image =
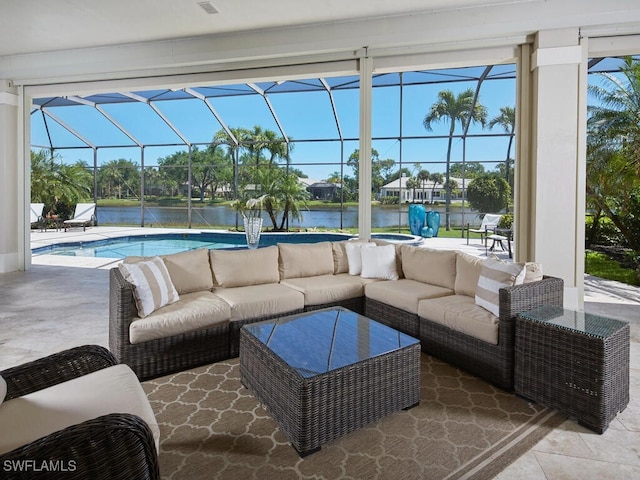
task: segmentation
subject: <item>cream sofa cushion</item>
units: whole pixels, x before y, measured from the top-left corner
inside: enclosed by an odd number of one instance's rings
[[[0,408],[0,432],[11,434],[0,434],[0,455],[67,427],[111,413],[128,413],[137,415],[145,421],[153,434],[156,449],[159,449],[160,430],[146,395],[133,371],[126,364],[119,364],[19,397],[4,402]]]
[[[273,246],[263,248],[242,250],[210,250],[211,267],[216,285],[227,288],[262,284],[275,283],[279,282],[278,267],[278,247]]]
[[[162,258],[168,270],[172,281],[176,289],[180,295],[197,291],[204,291],[213,289],[213,280],[212,273],[209,261],[209,250],[205,248],[198,249],[162,256]]]
[[[494,345],[498,344],[498,329],[499,319],[485,309],[475,304],[474,298],[466,295],[454,295],[440,298],[420,300],[418,308],[419,317],[427,319],[444,326]]]
[[[417,314],[419,301],[426,298],[433,298],[454,294],[453,290],[404,278],[394,281],[382,281],[365,285],[365,296],[372,299],[392,306],[410,313]]]
[[[349,265],[345,247],[347,243],[347,240],[343,240],[345,241],[331,242],[333,256],[334,266],[333,274],[347,273]]]
[[[280,279],[307,277],[329,274],[332,274],[334,270],[333,250],[330,242],[320,242],[318,243],[290,244],[282,243],[278,243],[279,253],[279,267]]]
[[[180,301],[165,307],[144,318],[134,320],[129,327],[130,342],[134,344],[156,339],[163,338],[205,328],[228,322],[231,314],[229,305],[220,298],[208,291],[201,291],[182,295]]]
[[[312,277],[287,279],[280,282],[281,285],[288,287],[303,293],[304,297],[304,305],[320,305],[363,296],[364,292],[364,287],[363,283],[356,280],[355,277],[340,275],[324,275]]]
[[[479,277],[484,263],[484,259],[480,257],[474,256],[461,252],[457,252],[456,267],[456,276],[454,290],[457,295],[466,295],[471,297],[475,297]]]
[[[215,290],[216,295],[220,297],[230,306],[231,312],[231,321],[237,320],[256,319],[297,310],[303,309],[304,305],[304,295],[300,292],[282,285],[281,284],[266,284],[232,288],[220,288]]]
[[[456,252],[452,250],[439,250],[403,245],[401,249],[402,264],[402,268],[405,278],[421,282],[446,288],[453,290],[455,288],[456,266]]]

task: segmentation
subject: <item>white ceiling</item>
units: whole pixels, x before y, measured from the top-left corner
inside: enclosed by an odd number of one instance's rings
[[[0,56],[123,44],[252,30],[390,16],[410,13],[460,9],[504,3],[528,3],[536,0],[277,0],[269,2],[258,0],[213,0],[209,2],[220,12],[212,15],[205,12],[198,4],[200,0],[0,0]]]

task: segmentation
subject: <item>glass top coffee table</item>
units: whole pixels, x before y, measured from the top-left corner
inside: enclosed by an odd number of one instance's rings
[[[242,383],[251,390],[274,418],[300,455],[304,456],[319,450],[322,444],[369,424],[391,413],[418,405],[420,392],[420,345],[418,340],[405,334],[341,307],[333,307],[251,324],[243,326],[240,335],[240,370]]]

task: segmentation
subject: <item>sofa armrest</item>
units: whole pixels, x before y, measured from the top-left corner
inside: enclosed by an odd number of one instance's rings
[[[501,321],[514,318],[521,312],[526,311],[544,305],[563,306],[564,283],[562,279],[548,276],[544,276],[542,280],[506,288],[499,290],[499,308]]]
[[[113,413],[80,423],[51,434],[0,456],[0,463],[3,467],[3,479],[41,478],[48,479],[84,478],[118,480],[141,479],[160,479],[157,453],[152,433],[149,427],[140,417],[131,414]],[[43,462],[56,468],[42,469]]]
[[[37,360],[4,370],[0,374],[7,381],[7,389],[6,400],[22,396],[87,374],[117,364],[116,358],[105,348],[97,345],[85,345],[50,355]]]
[[[110,273],[109,298],[109,348],[118,360],[122,362],[124,349],[130,344],[130,333],[129,329],[133,319],[137,317],[137,310],[133,293],[133,288],[131,284],[126,281],[118,268],[111,268]]]

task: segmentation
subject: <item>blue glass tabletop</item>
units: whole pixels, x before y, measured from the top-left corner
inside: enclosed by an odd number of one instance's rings
[[[628,323],[617,320],[587,313],[583,311],[576,311],[557,306],[550,306],[544,305],[531,310],[519,313],[519,317],[532,321],[547,323],[556,327],[582,333],[594,337],[607,338],[615,333],[622,328],[626,327]]]
[[[420,343],[417,339],[351,311],[340,307],[312,311],[286,317],[246,325],[242,328],[266,345],[279,357],[298,372],[303,377],[308,378],[397,350]]]

